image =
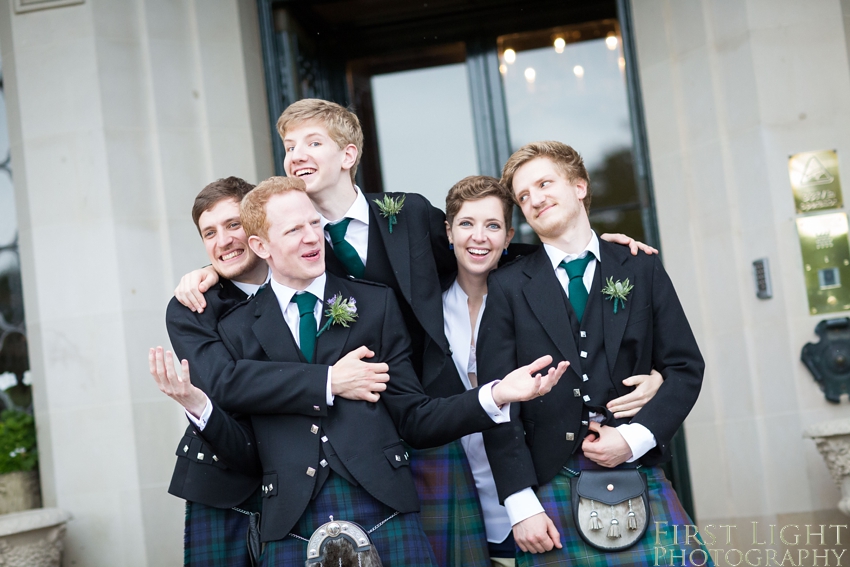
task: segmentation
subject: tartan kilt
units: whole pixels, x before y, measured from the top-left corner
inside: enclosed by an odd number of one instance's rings
[[[692,540],[684,541],[684,526],[693,524],[660,466],[638,469],[646,476],[650,511],[650,523],[643,538],[631,548],[618,552],[603,552],[587,545],[577,532],[572,514],[570,481],[571,475],[563,470],[550,482],[538,488],[537,495],[547,514],[554,523],[560,535],[562,547],[540,555],[517,551],[517,567],[543,566],[622,567],[643,567],[655,565],[668,565],[706,567],[713,567],[714,563],[704,545],[695,545]],[[574,455],[564,467],[577,471],[602,468],[581,455]],[[656,522],[667,522],[666,528],[656,529]],[[678,526],[676,542],[672,526]]]
[[[424,450],[407,449],[411,455],[411,469],[420,499],[422,524],[440,566],[491,567],[482,512],[474,479],[460,440],[440,447]]]
[[[184,567],[251,567],[247,545],[248,515],[229,509],[221,509],[194,502],[187,501],[184,528]],[[238,508],[257,513],[260,509],[260,495],[258,491]]]
[[[392,509],[377,500],[360,486],[354,486],[332,471],[318,494],[305,511],[291,533],[308,540],[318,527],[329,521],[329,516],[333,515],[334,519],[355,522],[367,532],[394,513]],[[396,515],[368,536],[378,552],[384,567],[435,567],[436,562],[427,539],[424,534],[418,512]],[[261,567],[282,567],[303,566],[307,559],[307,542],[289,535],[283,539],[267,543],[260,561]]]

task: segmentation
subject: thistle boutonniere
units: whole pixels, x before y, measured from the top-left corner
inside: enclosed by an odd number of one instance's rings
[[[340,292],[326,301],[328,307],[325,312],[325,316],[327,317],[327,321],[317,333],[317,338],[333,324],[339,324],[346,328],[357,319],[357,312],[356,301],[352,296],[345,300]]]
[[[629,280],[627,277],[624,282],[620,281],[614,282],[612,277],[607,277],[606,286],[602,289],[602,293],[606,296],[606,299],[614,301],[614,308],[613,312],[616,314],[618,310],[618,304],[624,308],[627,297],[633,288],[634,286],[630,284]]]
[[[389,219],[389,232],[392,233],[394,224],[397,224],[397,216],[400,212],[404,204],[405,199],[405,195],[395,198],[391,197],[388,195],[384,195],[383,199],[375,199],[374,201],[377,205],[381,213],[384,217]]]

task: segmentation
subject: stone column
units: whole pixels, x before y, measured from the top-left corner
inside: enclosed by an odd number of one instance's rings
[[[163,320],[166,303],[180,274],[205,263],[205,255],[189,213],[194,196],[208,181],[234,174],[255,183],[273,173],[254,0],[89,0],[73,5],[15,14],[14,0],[0,0],[0,43],[6,87],[25,302],[44,504],[70,511],[76,520],[68,525],[65,565],[103,566],[177,565],[181,563],[183,502],[166,493],[177,443],[186,421],[178,407],[159,393],[147,372],[147,347],[168,342]]]

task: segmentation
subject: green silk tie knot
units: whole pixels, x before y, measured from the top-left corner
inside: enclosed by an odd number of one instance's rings
[[[359,255],[353,246],[345,240],[345,235],[351,218],[346,218],[334,224],[327,224],[324,229],[330,234],[334,254],[342,263],[346,268],[350,274],[357,278],[362,278],[365,271],[365,267]]]
[[[559,266],[564,268],[569,278],[568,290],[569,298],[571,304],[577,317],[579,323],[581,323],[588,297],[588,292],[583,282],[583,278],[587,265],[594,257],[593,253],[588,252],[585,257],[573,260],[569,262],[562,261]]]
[[[299,326],[300,348],[308,363],[313,363],[316,343],[317,323],[314,312],[315,306],[318,300],[315,295],[305,292],[294,295],[291,301],[297,304],[300,317]]]

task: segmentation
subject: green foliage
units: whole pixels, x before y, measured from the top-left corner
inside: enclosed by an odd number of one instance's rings
[[[36,439],[35,422],[33,416],[25,412],[14,410],[4,410],[0,416],[0,474],[18,471],[31,471],[36,467],[38,459],[36,445]]]

